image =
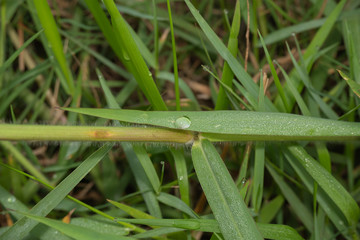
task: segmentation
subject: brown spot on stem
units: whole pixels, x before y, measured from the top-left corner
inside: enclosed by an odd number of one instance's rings
[[[108,138],[110,135],[109,131],[105,130],[96,130],[93,132],[93,136],[96,138],[101,139]]]

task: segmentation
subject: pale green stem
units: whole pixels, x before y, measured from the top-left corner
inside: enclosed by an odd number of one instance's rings
[[[39,125],[28,125],[6,124],[0,124],[0,140],[12,140],[17,141],[21,140],[30,141],[119,141],[142,142],[163,142],[186,143],[192,140],[193,134],[189,131],[170,129],[145,127],[115,127],[93,126],[61,126]]]

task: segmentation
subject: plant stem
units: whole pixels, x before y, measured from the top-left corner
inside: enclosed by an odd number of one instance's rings
[[[0,140],[12,140],[19,141],[17,140],[34,141],[120,141],[143,142],[163,142],[186,143],[193,139],[193,134],[189,131],[170,129],[147,127],[148,128],[140,127],[115,127],[93,126],[61,126],[39,125],[28,125],[6,124],[0,124]]]

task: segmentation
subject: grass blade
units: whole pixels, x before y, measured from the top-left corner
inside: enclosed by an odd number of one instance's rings
[[[228,49],[233,56],[236,57],[238,50],[238,38],[240,27],[240,6],[239,1],[236,1],[236,3],[235,10],[228,43]],[[226,88],[225,90],[223,86],[221,83],[219,90],[215,107],[215,110],[224,110],[228,109],[229,101],[226,94]],[[223,68],[221,82],[223,83],[230,88],[231,88],[234,74],[229,66],[227,62],[225,62]]]
[[[125,239],[123,240],[130,239],[135,239],[133,238],[126,237],[110,234],[97,232],[90,228],[71,224],[64,223],[64,222],[34,215],[33,214],[21,213],[23,215],[38,222],[42,223],[52,228],[54,228],[58,230],[64,234],[75,239],[82,240],[87,239],[92,240],[98,239],[111,240],[115,238],[118,239]]]
[[[46,0],[35,0],[33,2],[37,12],[37,15],[44,29],[44,32],[46,36],[47,40],[51,47],[50,48],[54,55],[66,80],[66,85],[63,86],[68,93],[72,95],[75,89],[73,77],[64,54],[63,48],[59,32],[50,8]]]
[[[255,152],[254,169],[252,199],[252,205],[256,213],[259,211],[261,206],[263,194],[264,175],[265,161],[265,143],[263,142],[257,142],[255,146]]]
[[[167,108],[155,84],[151,74],[144,60],[141,55],[139,50],[134,40],[133,39],[125,21],[119,13],[113,0],[103,0],[110,14],[116,39],[119,41],[118,47],[121,47],[122,57],[122,62],[128,62],[129,69],[132,73],[137,81],[139,86],[142,90],[144,94],[156,110],[167,110]]]
[[[186,159],[185,160],[183,149],[178,149],[170,148],[170,150],[174,159],[177,176],[179,187],[181,199],[184,202],[189,206],[190,206],[190,189],[187,170]]]
[[[346,82],[355,94],[360,98],[360,84],[349,78],[346,74],[339,70],[337,70],[341,76]]]
[[[79,108],[62,108],[68,111],[127,122],[165,127],[175,129],[184,129],[192,131],[201,132],[203,136],[215,141],[225,139],[234,141],[259,140],[265,141],[268,140],[300,140],[304,139],[313,140],[322,140],[359,139],[360,133],[360,123],[338,121],[334,120],[303,116],[291,114],[243,111],[217,111],[191,112],[179,111],[175,112],[167,111],[154,111],[150,112],[134,110],[100,109]],[[182,125],[183,121],[188,124]]]
[[[195,141],[192,150],[192,157],[195,170],[210,206],[219,224],[222,233],[225,239],[262,239],[262,237],[244,202],[239,193],[235,184],[221,158],[212,144],[207,140]]]
[[[67,194],[82,180],[91,169],[95,167],[98,162],[105,156],[112,147],[112,144],[107,144],[100,148],[91,155],[69,175],[53,190],[48,194],[30,210],[29,214],[40,216],[45,216],[62,201]],[[22,239],[37,223],[34,221],[25,217],[24,217],[19,220],[8,230],[4,234],[0,236],[0,239]]]
[[[343,187],[331,174],[309,155],[308,155],[304,149],[299,146],[294,145],[289,147],[288,148],[288,153],[292,154],[301,164],[305,169],[314,179],[319,185],[328,195],[342,212],[345,216],[350,226],[355,226],[358,222],[360,215],[360,211],[359,207],[355,201],[352,197]]]

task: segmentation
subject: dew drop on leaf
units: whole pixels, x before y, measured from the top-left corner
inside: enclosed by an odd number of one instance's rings
[[[181,117],[177,119],[176,119],[175,123],[175,127],[181,129],[186,129],[190,127],[191,123],[191,122],[189,118],[184,116],[185,117]]]

